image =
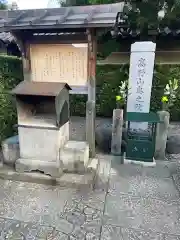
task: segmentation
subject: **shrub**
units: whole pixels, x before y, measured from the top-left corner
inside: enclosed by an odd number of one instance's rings
[[[118,88],[121,82],[128,79],[129,65],[115,66],[105,65],[107,66],[97,66],[96,82],[97,86],[96,105],[96,110],[97,116],[112,117],[113,110],[116,106],[116,102],[115,97],[118,93]],[[180,65],[156,65],[154,71],[153,81],[152,85],[151,104],[151,110],[156,111],[161,109],[161,98],[164,92],[164,89],[167,83],[175,78],[180,82]],[[86,99],[84,96],[78,97],[80,96],[73,96],[73,101],[71,101],[71,114],[76,115],[85,115],[85,103]],[[171,120],[180,120],[180,89],[178,89],[176,100],[173,107],[171,107],[170,112],[171,116]]]
[[[0,141],[4,140],[5,138],[10,136],[14,134],[13,126],[16,122],[17,121],[16,116],[16,112],[15,103],[12,96],[11,97],[10,90],[13,88],[23,79],[22,68],[22,64],[21,60],[15,57],[7,56],[0,56]]]
[[[9,93],[9,91],[16,86],[19,82],[23,80],[22,68],[22,64],[21,60],[15,57],[5,56],[0,56],[0,124],[0,141],[14,134],[13,125],[17,122],[15,105],[12,97]],[[118,93],[119,86],[122,81],[128,79],[129,65],[115,66],[105,66],[97,66],[96,82],[97,86],[97,91],[96,112],[97,116],[112,117],[112,112],[116,105],[116,100],[115,98]],[[180,66],[176,65],[157,65],[154,70],[154,74],[152,87],[151,106],[151,110],[154,111],[161,109],[161,98],[164,92],[164,88],[170,79],[178,79],[180,84]],[[81,95],[70,95],[70,110],[72,115],[84,116],[86,107],[87,96]],[[171,120],[180,120],[180,88],[178,90],[174,106],[171,107],[170,112],[171,116]]]

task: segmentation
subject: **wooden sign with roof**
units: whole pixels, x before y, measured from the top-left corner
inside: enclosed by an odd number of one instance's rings
[[[112,4],[98,5],[67,7],[48,9],[23,10],[9,11],[0,11],[0,30],[10,32],[14,37],[22,53],[24,76],[24,80],[28,80],[36,82],[66,82],[72,89],[70,94],[88,94],[87,113],[87,127],[86,131],[87,139],[90,145],[90,150],[91,156],[95,156],[95,125],[94,118],[95,120],[96,80],[96,55],[97,35],[99,31],[105,28],[111,29],[114,25],[117,13],[123,11],[124,2]]]
[[[116,3],[118,4],[84,6],[48,9],[29,10],[3,11],[0,12],[0,17],[2,17],[0,24],[2,31],[6,31],[11,32],[20,48],[23,56],[24,68],[24,76],[25,80],[40,81],[49,81],[66,82],[71,86],[74,91],[71,92],[88,93],[88,81],[90,87],[94,88],[93,80],[88,80],[95,77],[96,45],[96,38],[97,30],[109,27],[110,29],[113,25],[118,11],[122,11],[123,3]],[[90,97],[95,99],[95,95]]]

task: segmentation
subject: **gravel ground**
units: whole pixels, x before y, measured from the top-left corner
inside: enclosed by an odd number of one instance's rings
[[[85,140],[85,131],[86,121],[85,117],[71,117],[70,122],[70,137],[72,140],[76,140],[80,141],[81,140]],[[169,128],[169,135],[176,134],[180,134],[180,122],[171,122]],[[100,118],[96,118],[96,127],[101,124],[110,124],[108,123],[113,121],[112,120],[111,118],[102,118],[98,117]]]
[[[81,141],[85,141],[86,127],[86,121],[85,117],[71,117],[70,124],[70,139],[73,140]],[[169,136],[173,134],[180,134],[180,122],[171,122],[169,128]],[[101,124],[109,124],[109,122],[113,122],[111,118],[97,118],[96,121],[96,127]],[[174,154],[168,155],[167,153],[167,160],[173,162],[179,162],[180,158],[180,154]],[[101,152],[98,148],[96,153],[100,153]]]
[[[71,117],[70,122],[70,139],[73,140],[81,141],[85,141],[86,129],[86,121],[85,117]],[[96,122],[96,127],[101,124],[109,124],[109,122],[112,122],[112,119],[108,118],[96,118],[95,124]]]
[[[171,122],[169,128],[169,135],[176,134],[180,134],[180,122]]]

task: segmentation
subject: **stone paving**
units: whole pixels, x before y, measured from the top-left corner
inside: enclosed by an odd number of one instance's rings
[[[158,162],[155,168],[148,167],[144,168],[139,166],[131,165],[121,165],[114,158],[112,161],[110,156],[99,155],[100,161],[99,177],[96,184],[94,191],[82,188],[78,190],[59,187],[28,183],[0,180],[0,239],[21,240],[19,239],[30,240],[36,239],[39,240],[125,240],[180,240],[180,200],[179,196],[180,186],[180,165],[177,159],[174,161]]]

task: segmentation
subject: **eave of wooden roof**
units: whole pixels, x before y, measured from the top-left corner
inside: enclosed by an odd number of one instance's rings
[[[119,3],[99,5],[77,6],[66,7],[49,9],[22,10],[11,11],[3,10],[0,11],[0,30],[5,31],[17,30],[40,29],[56,29],[60,28],[64,29],[71,28],[86,28],[113,27],[118,12],[122,12],[124,7],[124,2],[119,2]]]

